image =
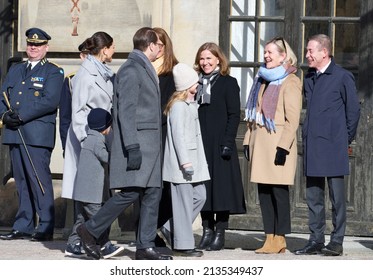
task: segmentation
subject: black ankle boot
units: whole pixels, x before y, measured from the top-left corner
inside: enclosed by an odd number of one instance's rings
[[[212,240],[214,233],[215,232],[211,229],[207,227],[204,227],[203,230],[203,235],[199,244],[197,248],[200,249],[204,250],[205,249],[209,246]]]
[[[208,251],[218,251],[224,248],[225,238],[225,229],[217,229],[212,240],[210,244],[206,249]]]

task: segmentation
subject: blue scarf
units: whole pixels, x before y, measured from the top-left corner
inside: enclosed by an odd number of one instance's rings
[[[258,73],[255,78],[251,89],[248,98],[245,111],[245,120],[250,122],[254,122],[259,125],[266,127],[269,132],[275,132],[276,130],[275,122],[274,122],[277,104],[280,90],[282,83],[289,74],[296,72],[296,68],[292,66],[286,69],[281,65],[275,68],[269,69],[268,70],[263,64],[259,69]],[[267,83],[269,82],[268,86],[263,94],[262,100],[262,104],[261,108],[257,108],[258,97],[260,88],[263,83]]]
[[[113,71],[104,63],[103,63],[98,60],[93,56],[90,54],[88,54],[87,59],[93,63],[96,67],[98,71],[105,81],[106,82],[114,75]]]

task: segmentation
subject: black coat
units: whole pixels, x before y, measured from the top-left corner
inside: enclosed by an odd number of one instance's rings
[[[211,180],[206,182],[207,199],[202,211],[228,211],[232,214],[239,214],[246,213],[245,202],[241,174],[235,140],[240,120],[240,98],[239,94],[240,90],[236,79],[230,76],[220,76],[216,81],[211,90],[211,104],[202,104],[199,108],[199,117],[201,128],[202,137],[209,169]],[[227,146],[231,148],[233,152],[230,160],[224,160],[221,156],[221,146]]]

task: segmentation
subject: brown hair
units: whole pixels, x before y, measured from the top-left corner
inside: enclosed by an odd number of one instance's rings
[[[195,58],[194,69],[199,73],[203,72],[203,71],[200,66],[199,62],[201,53],[205,50],[209,51],[220,60],[219,61],[220,74],[224,76],[229,74],[230,71],[227,58],[224,54],[220,47],[216,44],[212,42],[205,42],[198,50]]]
[[[95,55],[99,54],[100,50],[101,50],[106,47],[109,48],[113,43],[113,39],[108,33],[101,31],[94,33],[91,37],[86,39],[79,47],[80,52],[80,47],[88,52],[93,55]]]
[[[160,41],[164,44],[163,49],[164,47],[164,60],[159,72],[158,75],[161,75],[170,73],[175,65],[178,64],[178,61],[174,54],[173,50],[173,46],[172,42],[170,38],[165,30],[159,27],[152,28],[157,34],[159,38]]]
[[[133,42],[134,48],[144,52],[151,43],[157,44],[158,38],[156,33],[152,28],[148,27],[143,27],[138,30],[135,34],[133,38]]]

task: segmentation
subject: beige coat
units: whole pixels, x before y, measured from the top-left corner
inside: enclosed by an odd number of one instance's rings
[[[301,83],[298,77],[294,74],[290,74],[283,82],[280,91],[275,117],[276,132],[270,134],[266,128],[258,125],[248,123],[248,129],[245,135],[243,145],[249,145],[250,153],[251,182],[267,184],[274,184],[293,185],[297,162],[297,147],[296,132],[298,127],[302,105]],[[276,147],[280,147],[290,152],[286,157],[286,161],[284,166],[276,166],[274,163],[276,152]],[[261,105],[265,85],[261,85],[258,100],[258,105]]]

